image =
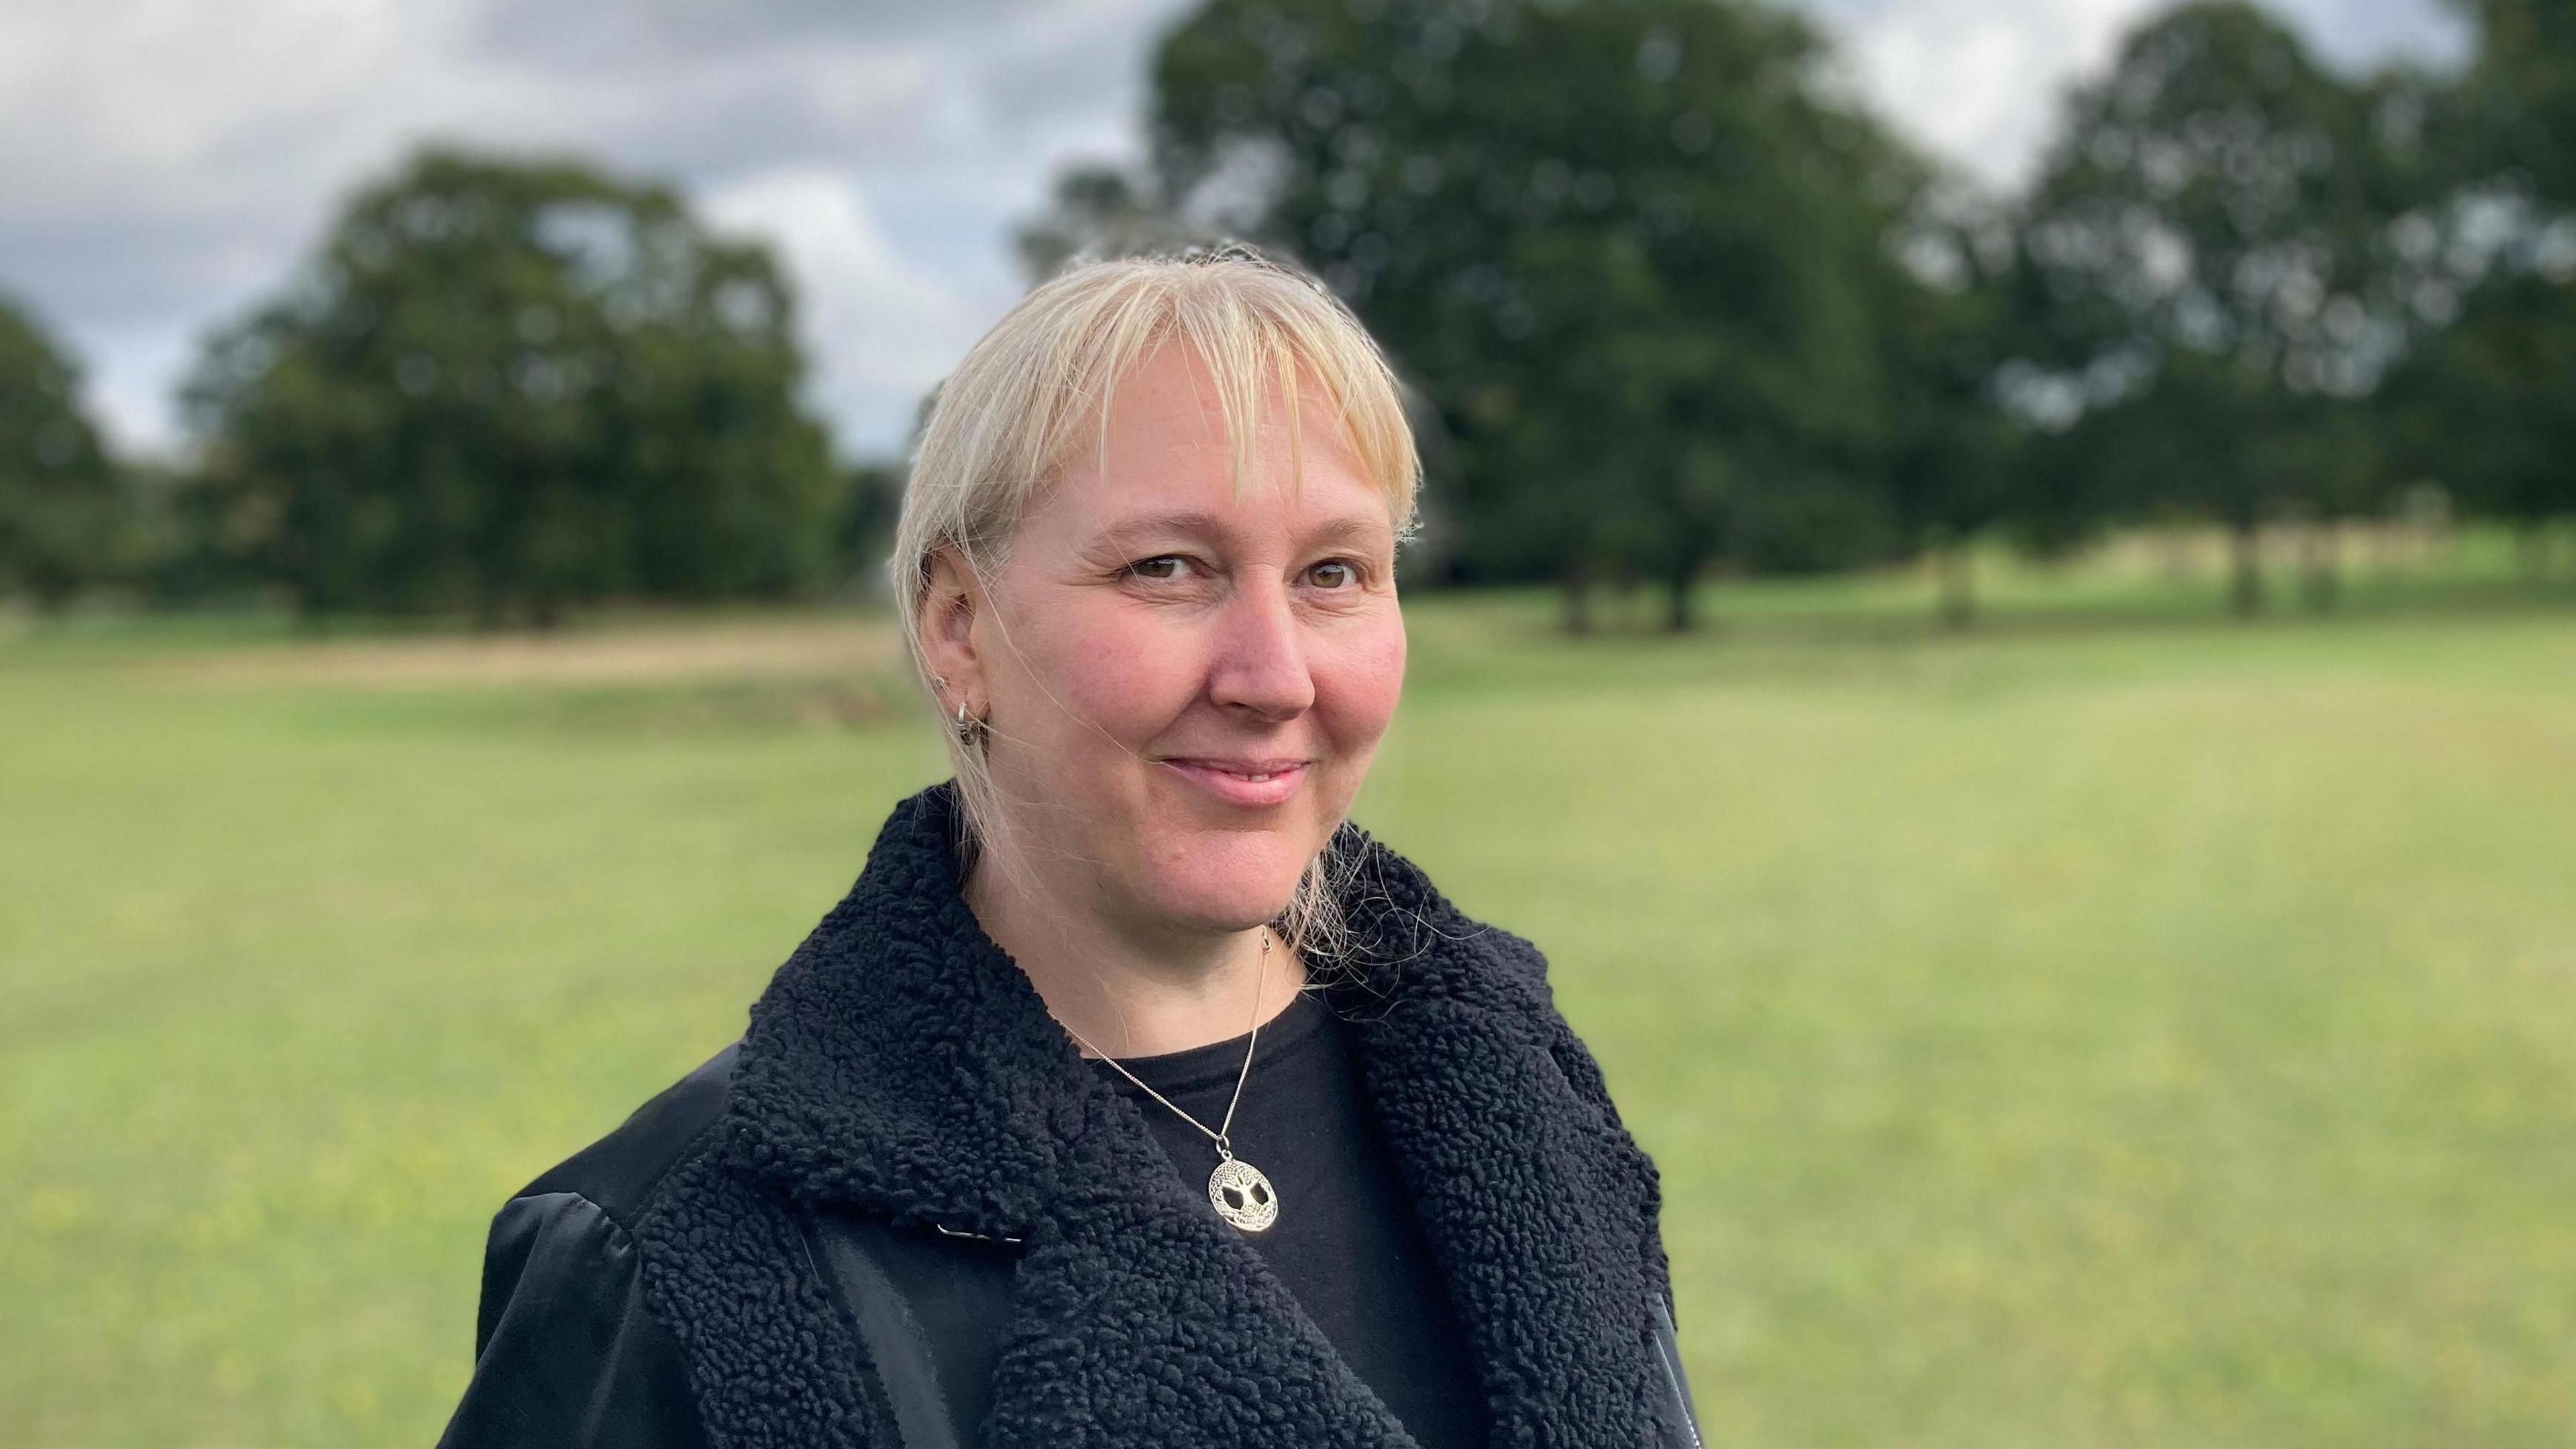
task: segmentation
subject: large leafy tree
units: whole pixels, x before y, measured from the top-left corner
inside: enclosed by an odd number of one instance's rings
[[[468,609],[484,623],[516,615],[547,624],[572,602],[615,594],[688,598],[795,592],[847,576],[833,539],[844,478],[832,467],[823,433],[795,401],[802,370],[789,290],[765,251],[711,236],[667,188],[626,183],[570,161],[518,162],[435,149],[353,199],[292,289],[213,341],[187,391],[221,533],[311,612]]]
[[[0,592],[21,591],[47,612],[58,611],[85,586],[103,579],[115,568],[120,521],[116,474],[78,403],[79,374],[73,363],[29,314],[0,297]]]
[[[1891,281],[1874,301],[1888,397],[1886,433],[1877,455],[1881,487],[1895,528],[1907,547],[1931,559],[1938,582],[1938,609],[1945,623],[1965,625],[1976,611],[1971,552],[1976,540],[2028,507],[2022,438],[1995,398],[1994,377],[2013,346],[2015,256],[2009,217],[1982,195],[1935,185],[1897,234],[1910,276]]]
[[[2536,566],[2548,524],[2576,515],[2576,403],[2568,395],[2576,364],[2576,280],[2518,271],[2475,289],[2458,321],[2425,342],[2391,381],[2387,416],[2401,456],[2421,475],[2442,479],[2471,509],[2516,525]]]
[[[2413,293],[2427,334],[2394,380],[2388,417],[2396,454],[2418,473],[2443,481],[2466,507],[2515,525],[2535,568],[2544,561],[2549,525],[2576,514],[2576,402],[2567,383],[2576,362],[2576,8],[2551,0],[2460,0],[2479,25],[2480,45],[2471,66],[2431,109],[2437,161],[2423,204],[2403,220]]]
[[[2474,17],[2480,32],[2479,50],[2461,89],[2473,169],[2482,174],[2500,171],[2512,174],[2544,200],[2559,206],[2576,206],[2576,8],[2560,0],[2453,0],[2454,7]]]
[[[1922,176],[1883,133],[1824,93],[1819,37],[1795,17],[1739,0],[1474,0],[1207,0],[1168,35],[1155,59],[1151,173],[1119,183],[1090,171],[1068,179],[1055,216],[1029,232],[1033,260],[1060,258],[1087,224],[1130,230],[1156,210],[1273,241],[1307,260],[1358,309],[1423,389],[1456,444],[1458,559],[1472,574],[1561,578],[1577,625],[1588,579],[1616,570],[1667,583],[1674,627],[1689,626],[1690,581],[1714,558],[1823,567],[1892,546],[1877,470],[1890,422],[1877,303],[1903,284],[1881,242]]]
[[[2093,503],[2114,513],[2144,514],[2180,506],[2223,521],[2237,543],[2231,601],[2245,613],[2262,602],[2255,539],[2264,519],[2291,510],[2329,516],[2362,506],[2372,494],[2366,451],[2347,447],[2354,401],[2370,394],[2404,339],[2385,302],[2384,235],[2411,182],[2389,145],[2395,129],[2371,87],[2351,84],[2314,63],[2293,33],[2242,0],[2177,7],[2129,36],[2108,76],[2080,89],[2027,204],[2021,242],[2030,276],[2017,341],[2026,348],[2001,374],[2027,422],[2071,440],[2046,451],[2087,475]]]

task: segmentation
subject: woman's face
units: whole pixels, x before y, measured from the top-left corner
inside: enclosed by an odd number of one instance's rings
[[[1113,396],[1105,458],[1093,439],[1026,514],[994,590],[971,610],[965,655],[934,639],[930,661],[991,723],[990,766],[1015,830],[1052,894],[1088,905],[1130,929],[1247,929],[1278,914],[1357,792],[1400,695],[1407,645],[1393,580],[1394,536],[1387,505],[1340,439],[1329,400],[1310,384],[1302,395],[1303,488],[1296,488],[1281,397],[1269,397],[1241,497],[1231,496],[1227,442],[1211,379],[1192,348],[1166,344],[1139,362]],[[943,555],[934,600],[965,574]]]

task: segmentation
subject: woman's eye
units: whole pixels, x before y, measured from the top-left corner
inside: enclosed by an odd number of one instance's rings
[[[1163,555],[1136,561],[1126,566],[1126,572],[1134,576],[1161,580],[1173,578],[1177,574],[1157,571],[1164,566],[1177,566],[1186,562],[1180,555]]]
[[[1340,591],[1357,585],[1359,575],[1356,569],[1349,562],[1338,560],[1329,560],[1315,566],[1309,573],[1318,574],[1337,574],[1339,578],[1327,584],[1327,591]]]

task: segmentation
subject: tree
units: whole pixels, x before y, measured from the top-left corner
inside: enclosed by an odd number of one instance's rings
[[[79,370],[28,313],[0,297],[0,590],[22,590],[46,613],[59,612],[84,587],[114,572],[120,516],[115,473],[95,431],[78,407]]]
[[[2021,244],[2035,279],[2019,340],[2028,349],[2003,374],[2021,415],[2035,427],[2065,433],[2087,412],[2117,413],[2070,436],[2099,444],[2083,462],[2115,486],[2113,505],[2134,514],[2177,503],[2222,520],[2235,542],[2232,606],[2248,614],[2261,606],[2257,528],[2286,507],[2329,518],[2368,501],[2360,481],[2282,463],[2345,455],[2331,446],[2351,401],[2368,394],[2403,344],[2403,325],[2390,318],[2378,272],[2386,229],[2404,196],[2373,94],[2315,66],[2294,35],[2242,0],[2181,6],[2129,36],[2110,75],[2080,90],[2025,209]]]
[[[352,199],[294,287],[212,341],[186,393],[220,530],[307,613],[468,609],[486,625],[517,613],[543,626],[575,601],[620,594],[678,598],[794,594],[847,576],[833,543],[844,478],[832,465],[823,433],[794,400],[803,370],[788,287],[764,250],[711,237],[666,187],[623,183],[571,161],[516,162],[434,149]]]
[[[2515,271],[2477,288],[2457,321],[2425,342],[2391,380],[2389,416],[2401,457],[2416,475],[2440,479],[2464,508],[2510,522],[2521,535],[2530,569],[2542,568],[2546,526],[2576,514],[2576,404],[2567,397],[2569,379],[2576,378],[2576,285],[2535,271]]]
[[[1810,567],[1845,563],[1891,546],[1875,465],[1888,420],[1873,299],[1897,282],[1881,239],[1921,178],[1920,168],[1871,123],[1827,98],[1818,76],[1822,42],[1798,19],[1738,0],[1484,0],[1207,0],[1167,36],[1154,60],[1150,171],[1112,184],[1079,172],[1032,235],[1053,254],[1094,215],[1161,214],[1242,232],[1308,259],[1420,383],[1457,451],[1458,568],[1471,577],[1556,577],[1578,629],[1592,578],[1631,570],[1666,583],[1673,628],[1690,626],[1690,583],[1723,556]]]
[[[1045,280],[1081,257],[1136,255],[1175,251],[1190,243],[1214,239],[1204,228],[1174,214],[1154,177],[1112,165],[1088,164],[1071,167],[1057,178],[1046,213],[1017,227],[1014,240],[1032,279]]]
[[[1898,246],[1915,278],[1889,286],[1875,302],[1888,382],[1888,425],[1879,465],[1892,519],[1907,548],[1930,559],[1937,582],[1937,615],[1953,628],[1967,625],[1976,613],[1972,552],[1975,541],[2024,504],[2016,428],[1995,399],[1993,380],[2009,351],[2014,256],[2009,218],[1983,198],[1946,186],[1927,189]]]
[[[2510,173],[2536,196],[2557,207],[2576,206],[2576,114],[2576,9],[2561,0],[2453,0],[2454,6],[2476,18],[2481,35],[2477,56],[2461,87],[2462,117],[2473,156],[2469,167],[2475,174]]]
[[[2462,0],[2480,24],[2480,46],[2472,64],[2434,111],[2440,184],[2404,220],[2412,295],[2425,334],[2392,382],[2391,430],[2398,454],[2416,474],[2441,479],[2463,506],[2508,521],[2519,533],[2529,569],[2545,568],[2548,526],[2576,512],[2576,410],[2566,384],[2576,363],[2576,9],[2542,0]]]
[[[897,463],[856,464],[846,472],[843,506],[834,524],[834,536],[840,557],[851,559],[885,561],[890,555],[908,470]],[[891,597],[892,579],[880,568],[870,568],[855,575],[847,582],[873,596]]]

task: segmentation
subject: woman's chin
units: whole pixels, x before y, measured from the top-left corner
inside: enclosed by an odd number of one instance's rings
[[[1259,861],[1227,860],[1223,850],[1214,850],[1184,862],[1180,871],[1151,883],[1140,895],[1152,902],[1155,912],[1167,919],[1209,929],[1246,930],[1275,918],[1290,903],[1305,860],[1266,853]]]

